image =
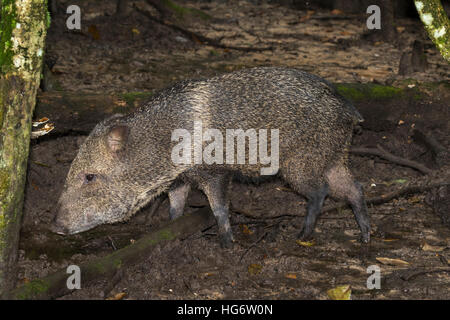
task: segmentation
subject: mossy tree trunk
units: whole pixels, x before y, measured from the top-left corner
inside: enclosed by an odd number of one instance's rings
[[[23,203],[24,187],[25,181],[31,129],[31,120],[35,104],[36,94],[39,85],[46,32],[49,22],[49,17],[47,9],[47,0],[0,0],[0,166],[0,296],[5,297],[7,293],[15,284],[16,278],[15,267]]]
[[[429,36],[438,48],[446,61],[450,62],[450,21],[440,1],[441,0],[415,0],[414,2],[421,19],[424,24]]]

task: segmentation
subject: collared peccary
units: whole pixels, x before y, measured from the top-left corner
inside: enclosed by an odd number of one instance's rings
[[[262,129],[278,129],[276,160],[279,166],[278,175],[297,192],[307,198],[307,215],[299,237],[306,239],[311,237],[324,200],[327,195],[346,200],[351,206],[362,234],[361,240],[368,243],[370,235],[370,222],[361,186],[353,178],[347,166],[347,150],[350,144],[354,126],[363,119],[352,105],[337,93],[330,83],[318,77],[296,69],[273,67],[260,67],[235,72],[203,80],[183,81],[156,94],[149,102],[133,113],[125,116],[115,115],[97,125],[80,148],[79,152],[72,164],[58,204],[54,227],[55,231],[62,234],[73,234],[87,230],[101,224],[125,221],[162,192],[168,192],[170,203],[170,218],[176,218],[182,214],[189,191],[192,186],[201,189],[207,197],[218,224],[220,244],[225,247],[232,246],[233,238],[229,220],[227,192],[232,177],[237,174],[252,178],[259,176],[265,166],[259,161],[249,161],[252,155],[250,149],[243,162],[197,161],[199,153],[194,150],[197,146],[184,136],[195,155],[191,158],[190,150],[184,150],[187,160],[195,159],[187,163],[174,162],[174,149],[181,139],[174,139],[174,132],[193,132],[195,141],[196,129],[204,130],[213,129],[229,138],[227,129],[256,130],[263,139]],[[200,148],[207,146],[213,139],[201,136]],[[267,145],[274,145],[273,137],[266,136]],[[227,151],[234,150],[227,140]],[[250,144],[246,144],[244,135],[244,148],[251,149]]]

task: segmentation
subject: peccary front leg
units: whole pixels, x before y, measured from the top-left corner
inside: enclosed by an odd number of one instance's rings
[[[328,193],[328,186],[324,186],[316,192],[313,193],[307,196],[308,201],[307,202],[307,213],[304,222],[303,226],[299,234],[298,238],[303,240],[307,240],[311,239],[315,227],[323,205],[324,200]]]
[[[183,215],[184,210],[186,202],[189,192],[191,188],[190,184],[186,183],[187,184],[177,184],[171,187],[168,193],[169,200],[170,204],[169,214],[171,220],[175,219]]]
[[[229,206],[227,194],[231,178],[228,174],[222,174],[213,176],[211,175],[203,176],[199,184],[200,187],[208,198],[209,203],[217,222],[219,231],[219,241],[222,248],[231,248],[234,240],[229,219]]]

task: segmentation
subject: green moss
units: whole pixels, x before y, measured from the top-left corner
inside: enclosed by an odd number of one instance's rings
[[[388,99],[403,95],[405,89],[390,86],[386,86],[375,84],[346,84],[341,83],[335,85],[337,90],[339,94],[350,100],[355,101],[367,99]]]
[[[176,236],[169,230],[167,230],[163,229],[158,232],[158,236],[157,234],[159,240],[171,240],[175,238]]]
[[[10,184],[10,176],[5,168],[0,168],[0,199],[2,199],[2,196],[7,189],[8,191]]]
[[[50,28],[51,22],[51,18],[50,13],[47,9],[46,11],[46,25],[47,29]]]
[[[0,252],[3,252],[4,248],[6,248],[7,243],[6,242],[6,233],[8,222],[5,216],[6,215],[0,214]],[[4,211],[3,209],[2,211]],[[1,270],[0,272],[1,274]]]
[[[107,269],[103,263],[99,262],[98,262],[93,265],[93,266],[97,271],[98,273],[102,274],[106,272],[107,270]]]
[[[114,266],[118,269],[121,268],[122,264],[123,263],[121,259],[114,259],[113,262]]]
[[[46,292],[49,288],[49,284],[47,282],[37,279],[39,280],[35,280],[31,281],[23,286],[23,289],[21,293],[17,296],[17,298],[23,300],[38,296],[41,292],[42,293]]]
[[[416,101],[419,101],[424,99],[424,96],[420,93],[416,93],[413,95],[413,99]]]
[[[193,8],[187,8],[179,5],[170,0],[163,0],[162,2],[166,7],[170,9],[180,18],[184,18],[185,15],[189,15],[196,16],[204,20],[208,20],[211,19],[211,16],[200,10]]]
[[[210,50],[210,52],[209,52],[211,56],[217,56],[220,54],[215,50]]]
[[[3,98],[4,92],[2,89],[2,84],[0,79],[0,130],[2,130],[4,121],[4,115],[6,107],[6,106],[3,102]],[[1,73],[1,66],[0,68],[0,75]]]
[[[169,230],[165,229],[161,230],[156,234],[156,237],[149,239],[145,242],[149,245],[154,245],[164,240],[171,240],[176,238],[176,235]]]
[[[365,97],[363,93],[359,90],[355,88],[348,86],[340,84],[336,85],[336,88],[339,93],[340,94],[346,98],[353,101],[356,100],[360,100],[364,98]]]
[[[12,33],[16,25],[16,9],[14,4],[15,0],[2,0],[0,15],[0,73],[4,73],[11,68],[13,54],[11,41]]]
[[[370,96],[373,98],[391,98],[402,94],[403,90],[404,89],[389,86],[375,85],[371,88]]]
[[[419,87],[422,88],[433,91],[442,87],[443,87],[450,90],[450,81],[440,81],[436,82],[425,82],[420,84]]]

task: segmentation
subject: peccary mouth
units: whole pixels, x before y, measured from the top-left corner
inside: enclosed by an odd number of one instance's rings
[[[61,235],[72,235],[86,231],[104,223],[99,218],[99,216],[93,209],[89,207],[82,211],[78,213],[74,211],[61,210],[60,206],[50,229],[54,232]]]
[[[81,226],[83,227],[77,227],[76,229],[72,229],[68,228],[61,224],[57,222],[55,222],[51,227],[51,231],[60,235],[72,235],[87,231],[101,224],[102,223],[97,223]]]

